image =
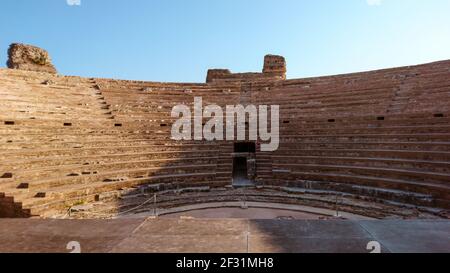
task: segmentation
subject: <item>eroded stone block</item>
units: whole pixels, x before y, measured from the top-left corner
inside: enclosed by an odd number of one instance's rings
[[[47,51],[43,49],[34,46],[14,43],[10,45],[8,52],[8,59],[7,64],[8,68],[15,69],[31,71],[44,72],[56,74],[57,72],[51,61],[51,59]]]

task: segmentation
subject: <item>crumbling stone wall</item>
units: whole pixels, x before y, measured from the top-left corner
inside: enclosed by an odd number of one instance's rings
[[[287,71],[286,66],[286,62],[284,57],[276,55],[266,55],[264,59],[264,64],[263,73],[272,75],[276,77],[281,77],[282,79],[286,79],[286,73]]]
[[[207,78],[206,82],[208,83],[213,82],[214,79],[223,79],[228,77],[232,75],[232,73],[227,69],[209,69],[207,73]]]
[[[266,55],[264,59],[264,67],[262,73],[232,73],[227,69],[212,69],[208,70],[206,82],[211,83],[218,80],[221,81],[225,80],[238,81],[250,81],[262,79],[272,80],[270,79],[285,80],[286,78],[286,62],[284,57],[276,55]]]
[[[51,61],[50,57],[47,51],[43,49],[34,46],[14,43],[10,45],[8,52],[8,56],[7,67],[13,69],[17,69],[31,71],[44,72],[56,74],[57,72]]]

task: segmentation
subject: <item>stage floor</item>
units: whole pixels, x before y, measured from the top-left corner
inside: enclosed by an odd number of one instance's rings
[[[259,220],[237,219],[175,219],[131,218],[112,220],[66,220],[0,219],[0,252],[55,252],[70,253],[67,247],[68,243],[74,241],[79,243],[82,252],[93,252],[97,253],[114,252],[177,253],[181,252],[206,253],[265,253],[270,252],[293,253],[333,253],[337,252],[366,253],[372,252],[366,248],[369,242],[375,241],[380,244],[382,252],[450,252],[450,220],[362,220],[358,221],[346,220]]]

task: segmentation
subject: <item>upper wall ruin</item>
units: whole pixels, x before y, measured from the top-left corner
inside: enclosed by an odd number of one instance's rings
[[[208,70],[206,82],[209,83],[220,81],[240,81],[260,79],[273,79],[286,80],[286,62],[284,57],[276,55],[266,55],[264,59],[264,65],[262,73],[233,73],[227,69],[212,69]]]
[[[267,75],[270,75],[275,77],[279,77],[283,79],[285,79],[287,70],[286,69],[286,62],[284,57],[275,55],[266,55],[264,59],[264,64],[263,73]]]
[[[241,81],[264,80],[286,80],[286,62],[284,57],[276,55],[266,55],[264,58],[264,66],[261,73],[254,72],[246,73],[233,73],[227,69],[208,69],[206,82],[209,83],[220,81]],[[11,69],[51,73],[56,75],[57,71],[52,63],[48,52],[41,48],[35,46],[16,43],[10,45],[8,52],[8,56],[7,67]]]
[[[13,69],[41,72],[45,72],[49,73],[56,74],[57,72],[51,61],[51,59],[47,51],[43,49],[34,46],[15,43],[11,44],[8,50],[8,56],[7,67]]]

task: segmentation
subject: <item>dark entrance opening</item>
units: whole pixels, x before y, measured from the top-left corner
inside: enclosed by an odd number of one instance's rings
[[[237,142],[239,143],[234,143],[234,152],[237,153],[255,153],[256,151],[256,146],[254,142]]]
[[[241,180],[247,180],[247,158],[245,157],[235,157],[233,161],[233,177],[234,181]]]
[[[233,167],[233,187],[243,187],[254,186],[254,175],[255,167],[253,166],[255,163],[256,143],[252,142],[236,142],[234,144]]]

